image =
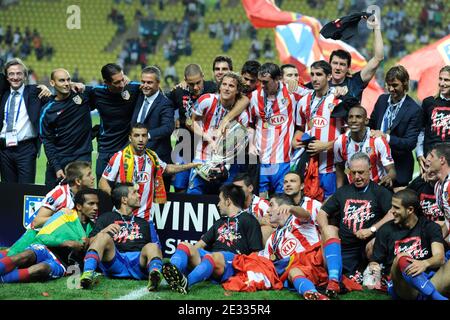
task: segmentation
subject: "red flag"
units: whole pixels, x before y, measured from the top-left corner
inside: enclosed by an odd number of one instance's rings
[[[450,65],[450,35],[447,36],[436,42],[419,50],[418,50],[411,54],[406,56],[398,63],[406,68],[410,76],[410,79],[418,81],[418,96],[420,100],[422,100],[429,96],[435,95],[438,90],[438,78],[439,70],[446,65]]]

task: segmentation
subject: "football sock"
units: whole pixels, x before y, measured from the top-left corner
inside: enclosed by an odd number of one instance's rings
[[[209,278],[210,278],[213,273],[214,268],[215,264],[213,259],[210,255],[206,255],[198,266],[194,268],[190,274],[188,276],[188,285],[190,286],[194,285],[194,284],[205,280]]]
[[[158,257],[156,257],[152,259],[151,260],[147,265],[147,270],[149,273],[154,270],[158,270],[161,271],[162,269],[162,259]]]
[[[14,268],[15,270],[15,265],[10,257],[5,257],[1,259],[0,260],[0,275],[2,275],[11,272]]]
[[[340,240],[336,238],[331,238],[323,245],[324,254],[327,265],[328,272],[328,276],[330,280],[334,280],[340,282],[341,278],[342,270],[341,244]]]
[[[11,283],[26,282],[28,281],[30,277],[29,273],[28,268],[23,268],[25,269],[16,269],[2,276],[0,276],[0,283]]]
[[[407,256],[403,256],[398,259],[398,264],[403,276],[404,280],[410,285],[424,295],[429,297],[434,300],[449,300],[443,296],[436,290],[434,286],[428,278],[422,273],[414,277],[405,273],[406,270],[410,263]]]
[[[100,260],[99,256],[97,252],[93,250],[89,250],[86,254],[84,260],[84,272],[89,271],[95,271],[98,265],[99,260]]]
[[[183,244],[179,244],[175,252],[172,256],[170,260],[170,262],[174,265],[184,274],[187,272],[188,261],[189,255],[190,257],[190,252],[189,248],[185,245]]]
[[[302,295],[306,292],[309,291],[317,292],[317,291],[314,285],[310,280],[303,276],[298,276],[293,279],[293,284],[298,293]]]

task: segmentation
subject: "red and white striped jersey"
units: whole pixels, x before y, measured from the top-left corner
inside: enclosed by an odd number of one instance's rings
[[[308,249],[315,244],[320,241],[320,237],[315,220],[322,204],[318,201],[305,196],[301,207],[310,212],[311,216],[309,220],[301,220],[291,215],[290,219],[286,222],[285,226],[272,233],[266,243],[265,249],[263,250],[262,255],[270,259],[271,254],[276,254],[277,260],[280,259],[290,257],[292,254],[302,252]]]
[[[362,141],[358,143],[351,139],[350,135],[350,131],[339,136],[335,142],[333,147],[335,160],[335,163],[344,162],[345,160],[345,168],[349,168],[349,160],[354,153],[361,152],[366,153],[370,159],[371,168],[370,172],[372,181],[376,183],[380,182],[380,179],[387,174],[385,167],[394,164],[390,147],[387,141],[384,137],[377,137],[379,138],[370,137],[370,128],[366,128],[366,134]],[[350,183],[352,183],[351,176],[347,174]]]
[[[45,198],[42,201],[42,207],[45,207],[55,212],[56,212],[64,208],[73,209],[74,207],[74,196],[70,188],[69,184],[62,184],[64,185],[59,185],[46,194]]]
[[[341,102],[330,90],[324,97],[320,98],[315,97],[315,91],[309,93],[300,100],[296,107],[296,125],[303,128],[306,131],[310,131],[310,135],[323,142],[327,142],[334,141],[341,133],[342,128],[344,125],[344,120],[340,118],[332,118],[331,114],[335,106]],[[335,171],[334,160],[334,154],[332,149],[319,153],[319,173],[331,173]]]
[[[435,188],[436,202],[440,210],[444,213],[445,219],[445,221],[447,228],[450,228],[450,175],[449,173],[443,182],[439,181],[435,184]]]
[[[154,185],[155,167],[151,159],[145,154],[141,156],[134,155],[134,164],[133,183],[138,184],[139,188],[138,192],[141,198],[140,203],[141,206],[133,212],[135,216],[142,218],[148,221],[152,220],[151,211],[154,193]],[[119,166],[121,162],[122,154],[122,150],[113,155],[101,176],[109,181],[117,183],[122,183],[126,181],[121,181]],[[164,171],[166,167],[166,163],[157,158]]]
[[[217,94],[203,94],[198,100],[193,111],[197,116],[202,117],[199,124],[202,128],[205,135],[213,136],[215,130],[217,130],[221,122],[229,111],[220,104],[220,96]],[[209,144],[206,141],[202,140],[197,142],[195,154],[195,159],[204,161],[211,159],[212,151]],[[250,117],[249,112],[245,109],[236,120],[244,126],[247,127],[250,121]]]
[[[260,196],[253,195],[252,200],[252,202],[250,206],[251,212],[255,217],[260,218],[261,218],[266,215],[269,208],[269,202],[265,199],[258,197]]]
[[[291,144],[295,130],[295,120],[294,115],[295,109],[295,99],[293,95],[289,93],[287,87],[281,82],[278,83],[280,88],[276,97],[275,101],[266,100],[264,90],[260,88],[252,92],[249,109],[251,120],[255,126],[255,146],[259,152],[260,160],[262,164],[268,164],[285,163],[290,161]]]

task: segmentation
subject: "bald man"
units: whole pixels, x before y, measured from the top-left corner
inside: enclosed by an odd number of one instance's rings
[[[87,87],[82,94],[71,91],[71,80],[70,75],[67,70],[59,68],[52,71],[50,79],[50,84],[54,89],[56,94],[42,109],[39,124],[39,136],[44,146],[45,152],[48,159],[46,173],[45,184],[50,187],[54,187],[60,179],[65,178],[64,167],[69,163],[78,160],[91,162],[92,142],[91,131],[92,127],[89,96],[91,88]]]

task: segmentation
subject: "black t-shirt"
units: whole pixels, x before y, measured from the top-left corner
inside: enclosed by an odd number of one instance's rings
[[[373,257],[373,261],[384,264],[385,267],[384,272],[389,275],[394,258],[400,253],[407,252],[410,256],[416,260],[423,260],[428,259],[432,256],[431,245],[434,242],[444,243],[440,227],[434,222],[420,216],[415,226],[411,229],[405,229],[391,221],[388,222],[381,227],[377,234],[374,246]]]
[[[391,207],[391,201],[392,195],[389,190],[370,181],[368,186],[362,190],[358,190],[353,184],[345,185],[337,190],[326,202],[321,209],[325,211],[331,218],[335,218],[339,223],[339,236],[343,245],[352,246],[360,246],[361,240],[356,237],[355,233],[360,230],[369,228],[383,218]]]
[[[421,205],[423,212],[424,216],[429,220],[434,221],[445,221],[445,217],[443,212],[439,208],[436,201],[436,197],[434,193],[434,187],[429,183],[423,180],[421,176],[419,176],[412,181],[408,186],[408,188],[413,190],[417,192],[419,196]]]
[[[144,246],[148,243],[151,242],[150,229],[149,223],[144,219],[134,216],[124,216],[115,211],[111,212],[103,213],[98,219],[93,230],[89,236],[92,237],[111,224],[116,224],[120,225],[120,231],[113,238],[116,248],[120,252],[124,252],[141,251]]]
[[[423,100],[422,106],[423,112],[423,124],[425,132],[424,139],[424,155],[427,154],[433,144],[440,142],[450,142],[450,133],[449,129],[450,117],[450,101],[439,98],[441,97],[435,98],[431,96]]]
[[[60,161],[61,157],[70,157],[76,155],[81,155],[92,152],[92,139],[91,135],[92,129],[92,124],[90,112],[90,103],[89,98],[91,89],[89,87],[84,93],[71,93],[67,99],[58,101],[53,98],[42,108],[40,119],[40,136],[44,145],[46,154],[50,164],[56,171],[62,169]]]
[[[106,85],[101,85],[94,87],[91,97],[92,102],[91,107],[98,110],[100,117],[100,127],[98,141],[98,151],[104,153],[114,153],[125,147],[129,143],[128,138],[131,120],[136,102],[140,91],[139,89],[140,83],[134,82],[130,82],[125,88],[122,93],[113,93],[109,91]]]
[[[339,84],[333,84],[331,80],[329,83],[330,87],[341,86],[347,86],[348,90],[348,93],[344,96],[347,97],[352,97],[357,98],[361,102],[363,90],[365,89],[368,83],[364,83],[362,80],[361,76],[361,72],[359,71],[354,74],[350,77],[346,76],[343,82]]]
[[[259,251],[263,249],[261,229],[257,219],[252,215],[245,211],[242,212],[231,218],[223,216],[213,224],[213,225],[201,238],[207,245],[206,249],[213,252],[222,251],[227,251],[240,254],[249,254],[252,252]]]

